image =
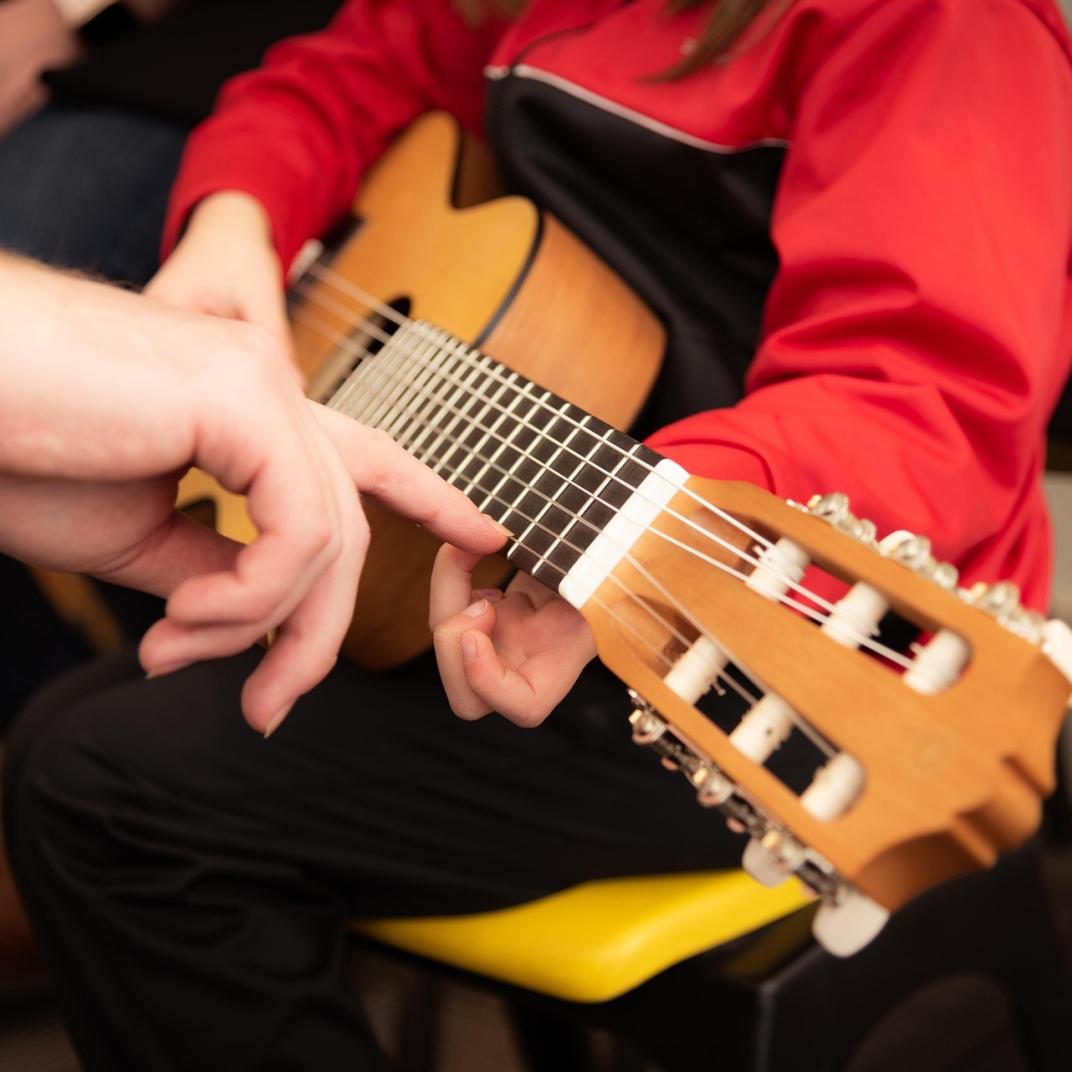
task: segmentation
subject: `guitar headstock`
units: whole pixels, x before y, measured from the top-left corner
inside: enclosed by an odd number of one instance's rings
[[[1072,687],[1072,632],[1021,607],[1016,587],[1006,582],[963,589],[954,566],[936,560],[927,538],[900,530],[880,539],[872,523],[854,517],[843,494],[816,496],[806,505],[787,503],[749,485],[690,478],[663,499],[663,506],[582,607],[603,659],[633,690],[633,736],[686,774],[702,804],[720,809],[733,826],[749,836],[744,866],[768,885],[795,874],[822,897],[816,934],[833,952],[852,953],[877,933],[890,911],[947,877],[991,864],[998,853],[1022,843],[1038,825],[1043,797],[1052,790],[1055,743]],[[797,738],[807,742],[813,759],[804,782],[791,786],[776,767],[782,745]],[[729,718],[718,716],[719,691],[744,698]],[[908,642],[890,640],[890,622]]]

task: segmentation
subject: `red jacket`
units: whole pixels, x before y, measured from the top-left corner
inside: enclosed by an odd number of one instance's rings
[[[399,130],[425,109],[446,108],[472,130],[497,127],[512,178],[544,199],[611,262],[630,241],[676,252],[645,278],[646,253],[619,267],[688,344],[699,338],[713,381],[733,383],[735,350],[748,343],[743,400],[716,410],[697,379],[694,353],[677,364],[702,410],[658,429],[649,443],[698,474],[750,480],[793,499],[828,490],[848,491],[855,510],[885,530],[904,527],[928,534],[969,580],[1014,578],[1031,606],[1046,608],[1052,550],[1040,481],[1045,423],[1069,371],[1072,337],[1072,47],[1053,0],[797,0],[776,18],[753,26],[732,59],[671,82],[647,79],[675,62],[699,31],[707,9],[667,17],[665,0],[533,0],[519,20],[467,28],[445,0],[352,0],[326,32],[277,45],[261,70],[230,82],[213,117],[193,134],[173,196],[165,241],[169,249],[193,205],[212,191],[241,188],[266,205],[283,262],[348,208],[364,171]],[[690,287],[664,285],[691,255],[699,267]],[[548,145],[571,174],[556,185]]]

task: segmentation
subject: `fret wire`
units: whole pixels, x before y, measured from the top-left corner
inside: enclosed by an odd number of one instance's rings
[[[421,380],[419,374],[413,379],[425,396],[413,411],[411,426],[402,431],[398,442],[417,457],[426,439],[437,431],[436,422],[426,422],[422,427],[421,420],[426,414],[433,414],[451,404],[457,398],[473,391],[479,380],[479,371],[467,366],[464,360],[464,345],[446,335],[446,346],[442,340],[437,340],[432,374]],[[450,378],[451,373],[459,370],[464,377],[458,384]],[[425,453],[432,455],[436,448],[436,439]],[[388,429],[390,435],[394,429]]]
[[[387,399],[388,404],[374,409],[369,417],[369,423],[384,430],[395,429],[400,421],[404,421],[415,405],[420,409],[425,403],[420,397],[424,383],[434,380],[439,370],[450,358],[434,340],[427,339],[413,348],[407,345],[407,340],[402,340],[403,360],[395,366],[400,386]],[[416,362],[416,375],[406,375]],[[396,434],[392,433],[394,438],[401,438]]]
[[[489,458],[490,463],[496,463],[501,453],[508,448],[516,452],[517,456],[490,491],[488,497],[497,495],[509,479],[515,480],[522,489],[522,495],[515,497],[514,502],[519,503],[524,493],[525,482],[517,476],[517,470],[528,460],[536,466],[543,464],[532,455],[530,449],[531,445],[519,445],[513,442],[519,432],[529,430],[521,420],[517,420],[514,428],[500,446]],[[526,380],[520,397],[536,402],[529,393],[533,386],[532,381]],[[532,443],[538,442],[538,438],[534,436]]]
[[[554,497],[564,490],[584,463],[583,459],[568,475],[556,473],[553,467],[556,460],[562,455],[563,447],[568,447],[569,440],[577,434],[579,428],[573,430],[561,446],[557,447],[546,465],[546,469],[562,481],[557,491],[551,492],[551,497],[537,515],[537,520],[541,520],[555,503]],[[532,529],[531,523],[518,538],[519,545]],[[569,407],[569,403],[564,403],[563,410]],[[549,548],[547,553],[551,553]]]
[[[392,413],[399,401],[404,398],[413,385],[404,372],[415,364],[425,375],[434,376],[438,355],[434,342],[416,332],[404,333],[400,331],[393,336],[385,362],[381,365],[378,357],[373,361],[366,382],[372,393],[373,401],[365,407],[363,422],[374,427],[381,427],[392,420]],[[376,386],[377,382],[386,385],[386,391]],[[377,381],[377,364],[379,376]]]
[[[533,460],[525,447],[518,445],[514,442],[519,432],[527,430],[523,422],[515,417],[513,429],[509,432],[500,445],[489,458],[489,463],[495,465],[505,450],[512,449],[518,455],[512,463],[508,463],[506,471],[481,502],[477,504],[482,513],[487,504],[497,495],[508,479],[516,479],[516,471],[527,460]],[[517,392],[508,412],[513,418],[513,411],[522,401],[533,401],[530,392],[534,385],[531,381],[525,380],[524,386]]]
[[[546,429],[534,424],[528,414],[517,418],[523,426],[535,434],[534,444],[545,443],[557,448],[556,455],[562,453],[563,449],[583,461],[588,461],[583,456],[568,446],[563,447],[547,436]],[[425,400],[448,409],[453,415],[451,424],[447,428],[447,434],[461,422],[469,422],[469,415],[452,404],[453,396],[446,400],[440,395],[429,395],[423,391]],[[537,458],[528,450],[525,457],[542,468],[543,473],[551,472],[552,475],[578,488],[587,498],[591,498],[591,492],[581,484],[548,468],[548,463]],[[557,409],[548,408],[545,399],[551,397],[551,392],[541,389],[543,397],[528,396],[537,404],[544,407],[543,411],[552,421],[565,416],[565,409],[570,404],[564,403]],[[615,480],[624,485],[632,493],[635,488],[600,465],[592,463],[594,468],[605,478],[605,483]],[[455,394],[467,387],[466,383],[458,380],[452,371],[448,371],[440,378],[448,385],[456,388]],[[622,454],[621,462],[629,458],[622,449],[614,446],[604,439],[602,441]],[[374,393],[381,391],[374,382],[370,381],[363,385]],[[304,310],[295,310],[310,321],[320,319],[310,315]],[[618,507],[603,499],[597,499],[603,504],[616,511]],[[507,475],[508,471],[496,465],[499,472]],[[481,355],[488,364],[492,362],[485,355]],[[478,395],[479,400],[487,399],[487,395]],[[634,447],[639,447],[640,443],[634,443]],[[342,341],[348,344],[348,339]],[[435,427],[429,424],[429,428]],[[474,363],[470,362],[471,368]]]
[[[581,466],[576,466],[569,475],[560,473],[551,468],[551,463],[565,452],[570,453],[584,461],[586,460],[566,445],[564,449],[562,444],[558,444],[546,437],[541,440],[540,436],[545,436],[546,430],[532,426],[526,418],[519,418],[519,422],[532,430],[535,434],[534,444],[546,442],[555,447],[555,451],[547,461],[542,461],[532,456],[531,451],[524,451],[525,459],[530,460],[541,467],[543,475],[551,475],[563,488],[571,484],[579,489],[589,502],[596,501],[589,490],[576,482],[573,478]],[[452,424],[457,424],[461,420],[467,419],[467,415],[448,403],[443,403],[442,399],[435,399],[431,401],[444,405],[456,415]],[[573,525],[579,522],[593,529],[593,536],[601,530],[587,519],[578,515],[570,516],[569,523]],[[564,416],[569,404],[563,401],[557,410],[546,410],[552,421]],[[533,490],[542,498],[546,499],[546,508],[555,504],[554,499],[538,489],[532,488],[525,488],[523,494]],[[485,468],[494,468],[505,477],[511,475],[509,470],[495,463],[488,464]],[[523,513],[518,508],[516,503],[510,504],[504,501],[510,508],[508,512]],[[451,375],[446,377],[456,388],[464,387]],[[374,393],[383,389],[376,388],[371,381],[363,385]],[[555,532],[541,522],[539,526],[555,538]],[[319,318],[312,317],[304,310],[295,310],[311,321]],[[540,560],[544,557],[534,550],[528,547],[529,552]],[[537,404],[543,404],[543,400],[529,395],[530,400]],[[459,469],[449,478],[453,481],[464,469]],[[572,429],[569,439],[580,430],[580,427]],[[600,437],[596,445],[607,443],[604,437]],[[574,549],[583,554],[583,549],[574,545]],[[613,504],[603,503],[614,510]],[[499,437],[501,446],[506,440]],[[545,397],[550,396],[549,392],[544,391]],[[531,520],[530,515],[525,515],[527,520]],[[471,362],[476,372],[475,362]],[[526,385],[530,385],[532,381],[526,381]],[[533,526],[529,524],[528,528],[530,531]],[[485,435],[484,440],[491,437]],[[487,361],[486,355],[481,355]],[[515,543],[519,542],[515,536]],[[482,394],[481,398],[487,398]],[[481,366],[480,371],[485,367]]]
[[[593,433],[586,423],[570,417],[568,411],[571,405],[556,398],[557,406],[553,408],[546,400],[557,397],[542,388],[542,397],[529,395],[537,406],[542,408],[542,413],[551,421],[561,419],[574,425],[574,433],[583,430]],[[573,438],[572,434],[568,438],[565,446],[553,440],[549,440],[560,452],[564,451],[589,464],[605,478],[604,485],[614,482],[623,486],[633,493],[637,487],[613,471],[587,457],[569,445],[567,441]],[[490,373],[497,383],[511,385],[507,378],[525,379],[506,369],[507,377],[501,376],[496,362],[479,352],[477,358],[481,363],[481,367]],[[606,445],[620,455],[619,463],[629,458],[646,470],[650,470],[650,466],[641,458],[629,453],[643,445],[631,440],[628,449],[619,446],[604,438]],[[455,415],[448,425],[444,426],[443,435],[451,435],[461,423],[473,423],[471,415],[453,406],[448,406]],[[524,426],[547,441],[546,428],[536,425],[531,415],[526,414],[518,418]],[[488,410],[494,406],[497,396],[490,396],[482,391],[475,398],[489,405],[481,410],[479,416],[484,417]],[[468,388],[471,384],[458,380],[455,370],[447,370],[444,374],[446,379],[462,388]],[[481,444],[486,443],[491,436],[487,434],[489,426],[480,424],[482,435]],[[475,365],[474,354],[470,352],[468,356],[470,365]],[[596,419],[585,413],[584,417],[589,422]],[[546,468],[548,463],[534,459],[539,464]],[[443,395],[437,393],[434,398],[441,401]],[[581,490],[587,493],[588,490],[581,485]],[[448,398],[452,401],[458,392]],[[622,433],[622,439],[630,439]]]
[[[456,427],[459,421],[464,419],[469,401],[483,397],[477,393],[480,389],[482,376],[486,377],[486,371],[473,362],[467,360],[468,347],[462,342],[448,335],[446,346],[442,347],[448,358],[437,370],[439,382],[432,384],[427,394],[431,404],[421,407],[422,414],[438,407],[459,415],[449,420],[449,427]],[[447,425],[433,422],[419,429],[415,438],[407,437],[407,448],[420,458],[434,456],[446,434]],[[463,402],[461,408],[454,406],[454,402],[459,399]]]
[[[597,502],[606,505],[603,500],[599,498],[601,492],[606,488],[610,481],[612,475],[607,475],[602,481],[598,487],[592,491],[586,490],[584,494],[588,501],[583,505],[577,508],[578,515],[582,515]],[[629,453],[625,454],[615,463],[612,474],[619,468],[627,463],[633,457],[631,448]],[[598,450],[600,446],[604,445],[606,432],[597,442],[594,450]],[[576,522],[576,521],[574,521],[563,532],[564,536]]]
[[[512,386],[509,380],[503,380],[493,395],[489,396],[481,394],[476,398],[484,404],[474,413],[466,407],[463,411],[463,416],[477,433],[482,433],[475,444],[467,444],[466,448],[470,454],[474,455],[478,464],[482,461],[481,450],[505,416],[506,411],[499,401]],[[457,419],[443,427],[440,439],[449,439],[458,423]],[[478,360],[472,363],[486,376],[488,372],[487,366]],[[481,423],[490,413],[495,419],[490,426]],[[468,487],[462,491],[468,495]]]
[[[532,456],[531,451],[525,451],[525,457],[541,467],[541,475],[551,474],[559,482],[562,488],[572,485],[580,489],[589,502],[585,505],[584,509],[596,501],[593,495],[575,480],[571,477],[579,470],[580,466],[575,467],[574,471],[568,476],[555,472],[549,464],[562,455],[563,451],[562,447],[547,439],[541,441],[539,437],[545,433],[545,429],[535,428],[530,425],[531,430],[537,434],[534,443],[549,442],[556,448],[552,456],[546,463]],[[549,561],[546,556],[548,552],[541,553],[532,548],[524,547],[521,540],[527,533],[532,531],[533,524],[528,524],[521,537],[515,537],[515,546],[521,547],[534,556],[538,565],[544,563],[554,568],[554,564]],[[523,494],[533,491],[546,501],[545,507],[540,512],[540,518],[545,515],[548,508],[555,505],[554,498],[545,492],[535,488],[527,488],[523,490]],[[589,520],[582,517],[583,509],[574,517],[570,517],[569,524],[582,523],[591,529],[593,538],[601,530]],[[517,504],[513,504],[503,501],[502,505],[508,507],[505,517],[508,517],[510,512],[514,512],[531,523],[534,519],[518,508]],[[552,421],[564,415],[568,403],[563,402],[557,411],[545,407]],[[552,544],[562,541],[556,539],[556,535],[553,530],[539,519],[535,519],[538,526],[552,537]],[[467,415],[450,405],[445,406],[457,415],[454,422],[456,426],[459,420],[467,419]],[[486,464],[485,468],[492,467],[505,476],[509,472],[502,466],[495,463],[490,466]],[[447,479],[452,480],[464,473],[464,464]],[[465,384],[460,384],[450,375],[449,380],[461,389]],[[584,554],[583,549],[575,545],[570,546],[579,553]],[[544,404],[544,400],[533,398],[535,404]],[[601,501],[607,506],[616,511],[615,507],[611,504]],[[431,402],[442,403],[442,399],[433,398]],[[575,429],[570,432],[570,437],[575,434],[580,429]],[[568,452],[574,453],[575,457],[580,457],[576,451],[568,450]],[[474,366],[473,371],[479,371],[476,367],[476,362],[471,362]],[[545,391],[545,398],[550,396],[550,392]],[[523,418],[522,423],[528,423]],[[480,396],[480,398],[487,398],[487,396]],[[481,355],[488,361],[485,355]]]
[[[512,401],[502,411],[493,424],[489,426],[479,442],[473,446],[472,451],[478,454],[482,451],[489,438],[494,435],[503,440],[488,458],[484,465],[470,481],[471,486],[476,487],[488,468],[488,462],[496,462],[503,451],[512,445],[512,441],[523,424],[515,415],[516,407],[527,398],[531,398],[529,391],[532,385],[530,381],[526,380],[523,389],[517,390],[517,379],[516,375],[510,385],[514,392]],[[514,429],[504,437],[499,432],[500,426],[509,419],[515,419]],[[462,490],[468,495],[469,487]]]
[[[394,336],[385,334],[376,327],[375,336],[383,345],[374,360],[356,370],[332,400],[333,407],[344,411],[354,418],[366,424],[370,423],[367,396],[359,399],[356,408],[351,404],[360,386],[382,380],[393,363],[402,361],[407,355],[406,336],[404,331],[396,342],[397,331]],[[329,311],[346,319],[347,313],[346,306],[318,296],[320,303]],[[408,350],[413,351],[421,341],[419,332],[408,332],[413,341]],[[369,322],[370,329],[375,327]]]
[[[466,354],[464,350],[458,355],[458,367],[463,370],[463,379],[459,382],[453,380],[448,373],[440,387],[431,393],[443,410],[448,410],[452,415],[445,423],[441,420],[431,424],[419,434],[409,447],[417,458],[423,461],[429,458],[435,458],[441,463],[447,462],[467,435],[475,431],[471,407],[483,401],[485,396],[480,392],[483,383],[488,381],[487,369],[478,362],[466,361]],[[453,432],[460,427],[463,431],[463,438],[455,438]],[[481,412],[487,412],[489,406],[485,403]],[[455,400],[460,400],[460,404],[455,406]]]
[[[498,428],[500,421],[496,421],[492,426],[486,426],[486,430],[478,443],[472,449],[474,453],[478,453],[492,435],[498,435]],[[479,479],[487,469],[487,461],[485,460],[484,468],[479,471],[475,477],[471,478],[466,488],[462,489],[464,493],[468,494],[470,489],[475,486]],[[544,442],[547,440],[541,440],[538,438],[533,442]],[[539,432],[544,433],[547,429],[541,429]]]
[[[438,450],[441,442],[448,441],[448,451],[442,456],[447,459],[460,450],[472,456],[473,451],[465,441],[465,436],[454,438],[454,432],[460,425],[468,431],[482,431],[486,426],[478,424],[473,429],[474,421],[471,412],[466,408],[455,410],[455,417],[444,426],[434,444],[434,449]],[[482,353],[470,363],[487,377],[489,361]],[[456,475],[459,479],[464,476],[469,462],[474,461],[478,464],[482,460],[478,457],[463,464]],[[486,398],[484,395],[477,395],[478,399]],[[480,416],[485,413],[486,409],[481,411]]]

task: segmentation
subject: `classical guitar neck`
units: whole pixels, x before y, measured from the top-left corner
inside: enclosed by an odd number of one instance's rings
[[[506,553],[511,562],[580,607],[614,567],[636,537],[687,478],[684,470],[645,446],[440,329],[421,322],[405,322],[371,359],[361,362],[328,405],[383,431],[514,534]]]

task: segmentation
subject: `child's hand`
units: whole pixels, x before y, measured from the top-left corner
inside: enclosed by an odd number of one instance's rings
[[[192,213],[185,233],[169,258],[144,290],[146,294],[176,307],[256,324],[268,330],[289,354],[291,347],[290,332],[287,320],[281,266],[273,245],[268,217],[258,201],[242,192],[226,191],[208,196]]]
[[[542,584],[519,573],[505,591],[472,591],[472,572],[481,557],[446,545],[438,556],[432,580],[430,619],[439,669],[452,710],[465,720],[474,720],[494,710],[521,727],[537,726],[569,692],[585,665],[595,656],[595,643],[586,621],[575,609]]]

